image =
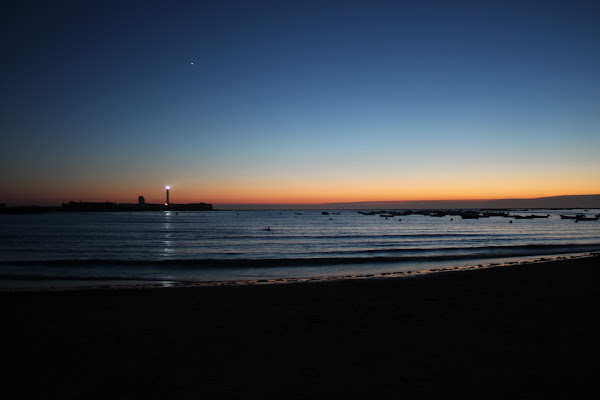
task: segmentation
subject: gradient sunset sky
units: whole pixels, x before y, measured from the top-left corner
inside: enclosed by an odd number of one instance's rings
[[[0,203],[57,205],[68,200],[134,202],[143,194],[148,202],[164,202],[164,185],[171,185],[171,202],[248,203],[310,203],[403,200],[521,198],[600,193],[600,1],[324,1],[197,1],[191,2],[115,1],[4,1],[0,14],[2,33]]]

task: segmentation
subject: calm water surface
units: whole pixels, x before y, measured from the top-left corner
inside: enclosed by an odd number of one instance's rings
[[[462,219],[458,216],[435,217],[416,215],[387,218],[345,210],[324,215],[319,211],[250,211],[92,213],[52,213],[32,215],[0,215],[0,278],[5,283],[12,280],[63,280],[67,281],[126,280],[189,282],[295,278],[365,274],[439,268],[451,265],[465,265],[493,260],[521,259],[525,257],[600,251],[600,222],[578,222],[561,219],[559,214],[598,214],[600,210],[544,210],[511,213],[516,214],[550,214],[550,218],[528,219],[513,219],[498,217],[475,219]]]

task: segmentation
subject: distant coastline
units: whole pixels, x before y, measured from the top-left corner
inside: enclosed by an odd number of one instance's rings
[[[403,210],[503,210],[528,209],[600,209],[600,194],[592,194],[590,195],[571,195],[523,199],[460,200],[387,201],[348,202],[332,203],[302,204],[271,204],[267,203],[257,204],[218,204],[213,209],[213,204],[206,203],[168,204],[145,204],[102,202],[74,202],[64,203],[60,206],[43,206],[39,205],[9,206],[0,203],[0,213],[28,213],[70,211],[86,212],[121,211],[195,211],[218,210],[322,210],[326,209],[339,210],[355,210],[378,209]]]
[[[570,195],[524,199],[461,200],[432,200],[410,201],[383,201],[349,202],[313,204],[218,204],[216,208],[226,210],[290,210],[347,209],[363,210],[368,209],[394,209],[417,210],[484,209],[488,210],[533,209],[595,209],[600,208],[600,194],[593,194],[589,195]]]
[[[144,204],[101,202],[72,202],[62,204],[62,206],[35,206],[37,205],[12,207],[0,206],[0,213],[16,214],[23,213],[69,212],[122,212],[155,211],[208,211],[213,210],[212,204],[204,203],[172,204]]]

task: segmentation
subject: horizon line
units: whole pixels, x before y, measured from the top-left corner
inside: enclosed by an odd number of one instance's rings
[[[318,202],[300,202],[296,203],[290,202],[269,203],[251,202],[230,202],[224,203],[218,202],[214,203],[206,202],[199,202],[219,207],[320,207],[343,206],[358,206],[404,204],[408,205],[444,203],[462,203],[522,201],[527,202],[557,199],[570,200],[598,197],[598,202],[597,206],[600,207],[600,193],[597,194],[557,195],[553,196],[533,197],[497,198],[457,199],[431,199],[409,200],[383,200],[361,201]],[[29,204],[22,203],[10,206],[6,203],[0,203],[0,207],[13,207],[32,206],[53,207],[48,204],[44,205],[35,203]],[[125,202],[121,203],[108,201],[101,201],[117,204],[130,204]],[[67,204],[69,202],[63,202],[55,206],[59,207],[63,204]],[[180,204],[193,204],[191,203],[177,203]],[[590,208],[589,204],[586,208]]]
[[[426,199],[404,200],[373,200],[351,201],[323,202],[286,202],[272,203],[250,202],[237,202],[215,203],[213,204],[228,205],[319,205],[342,204],[361,204],[384,203],[435,202],[465,202],[488,201],[513,200],[532,200],[547,199],[569,197],[581,197],[600,196],[600,192],[596,194],[557,195],[552,196],[530,197],[491,198],[471,198],[449,199]]]

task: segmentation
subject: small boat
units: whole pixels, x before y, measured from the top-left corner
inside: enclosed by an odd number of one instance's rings
[[[549,214],[543,215],[533,214],[529,214],[531,215],[524,215],[526,216],[520,215],[515,215],[514,218],[519,219],[529,219],[544,218],[548,218],[549,216]]]
[[[379,214],[379,212],[373,211],[366,212],[362,211],[359,211],[357,212],[363,215],[374,215]]]
[[[460,214],[462,219],[479,219],[480,217],[480,216],[479,212],[473,211],[465,211]]]
[[[560,215],[561,219],[573,219],[577,221],[596,221],[600,218],[600,214],[590,217],[589,217],[584,214],[580,213],[574,216],[566,215]]]
[[[445,217],[446,215],[446,213],[442,212],[433,212],[429,214],[429,216],[434,217]]]
[[[484,215],[488,217],[507,217],[509,216],[507,212],[484,212]]]
[[[577,219],[578,216],[578,215],[582,215],[583,214],[578,214],[577,216],[565,215],[560,215],[561,219]]]
[[[593,217],[579,216],[575,219],[575,222],[582,221],[597,221],[600,219],[600,215],[597,215]]]

